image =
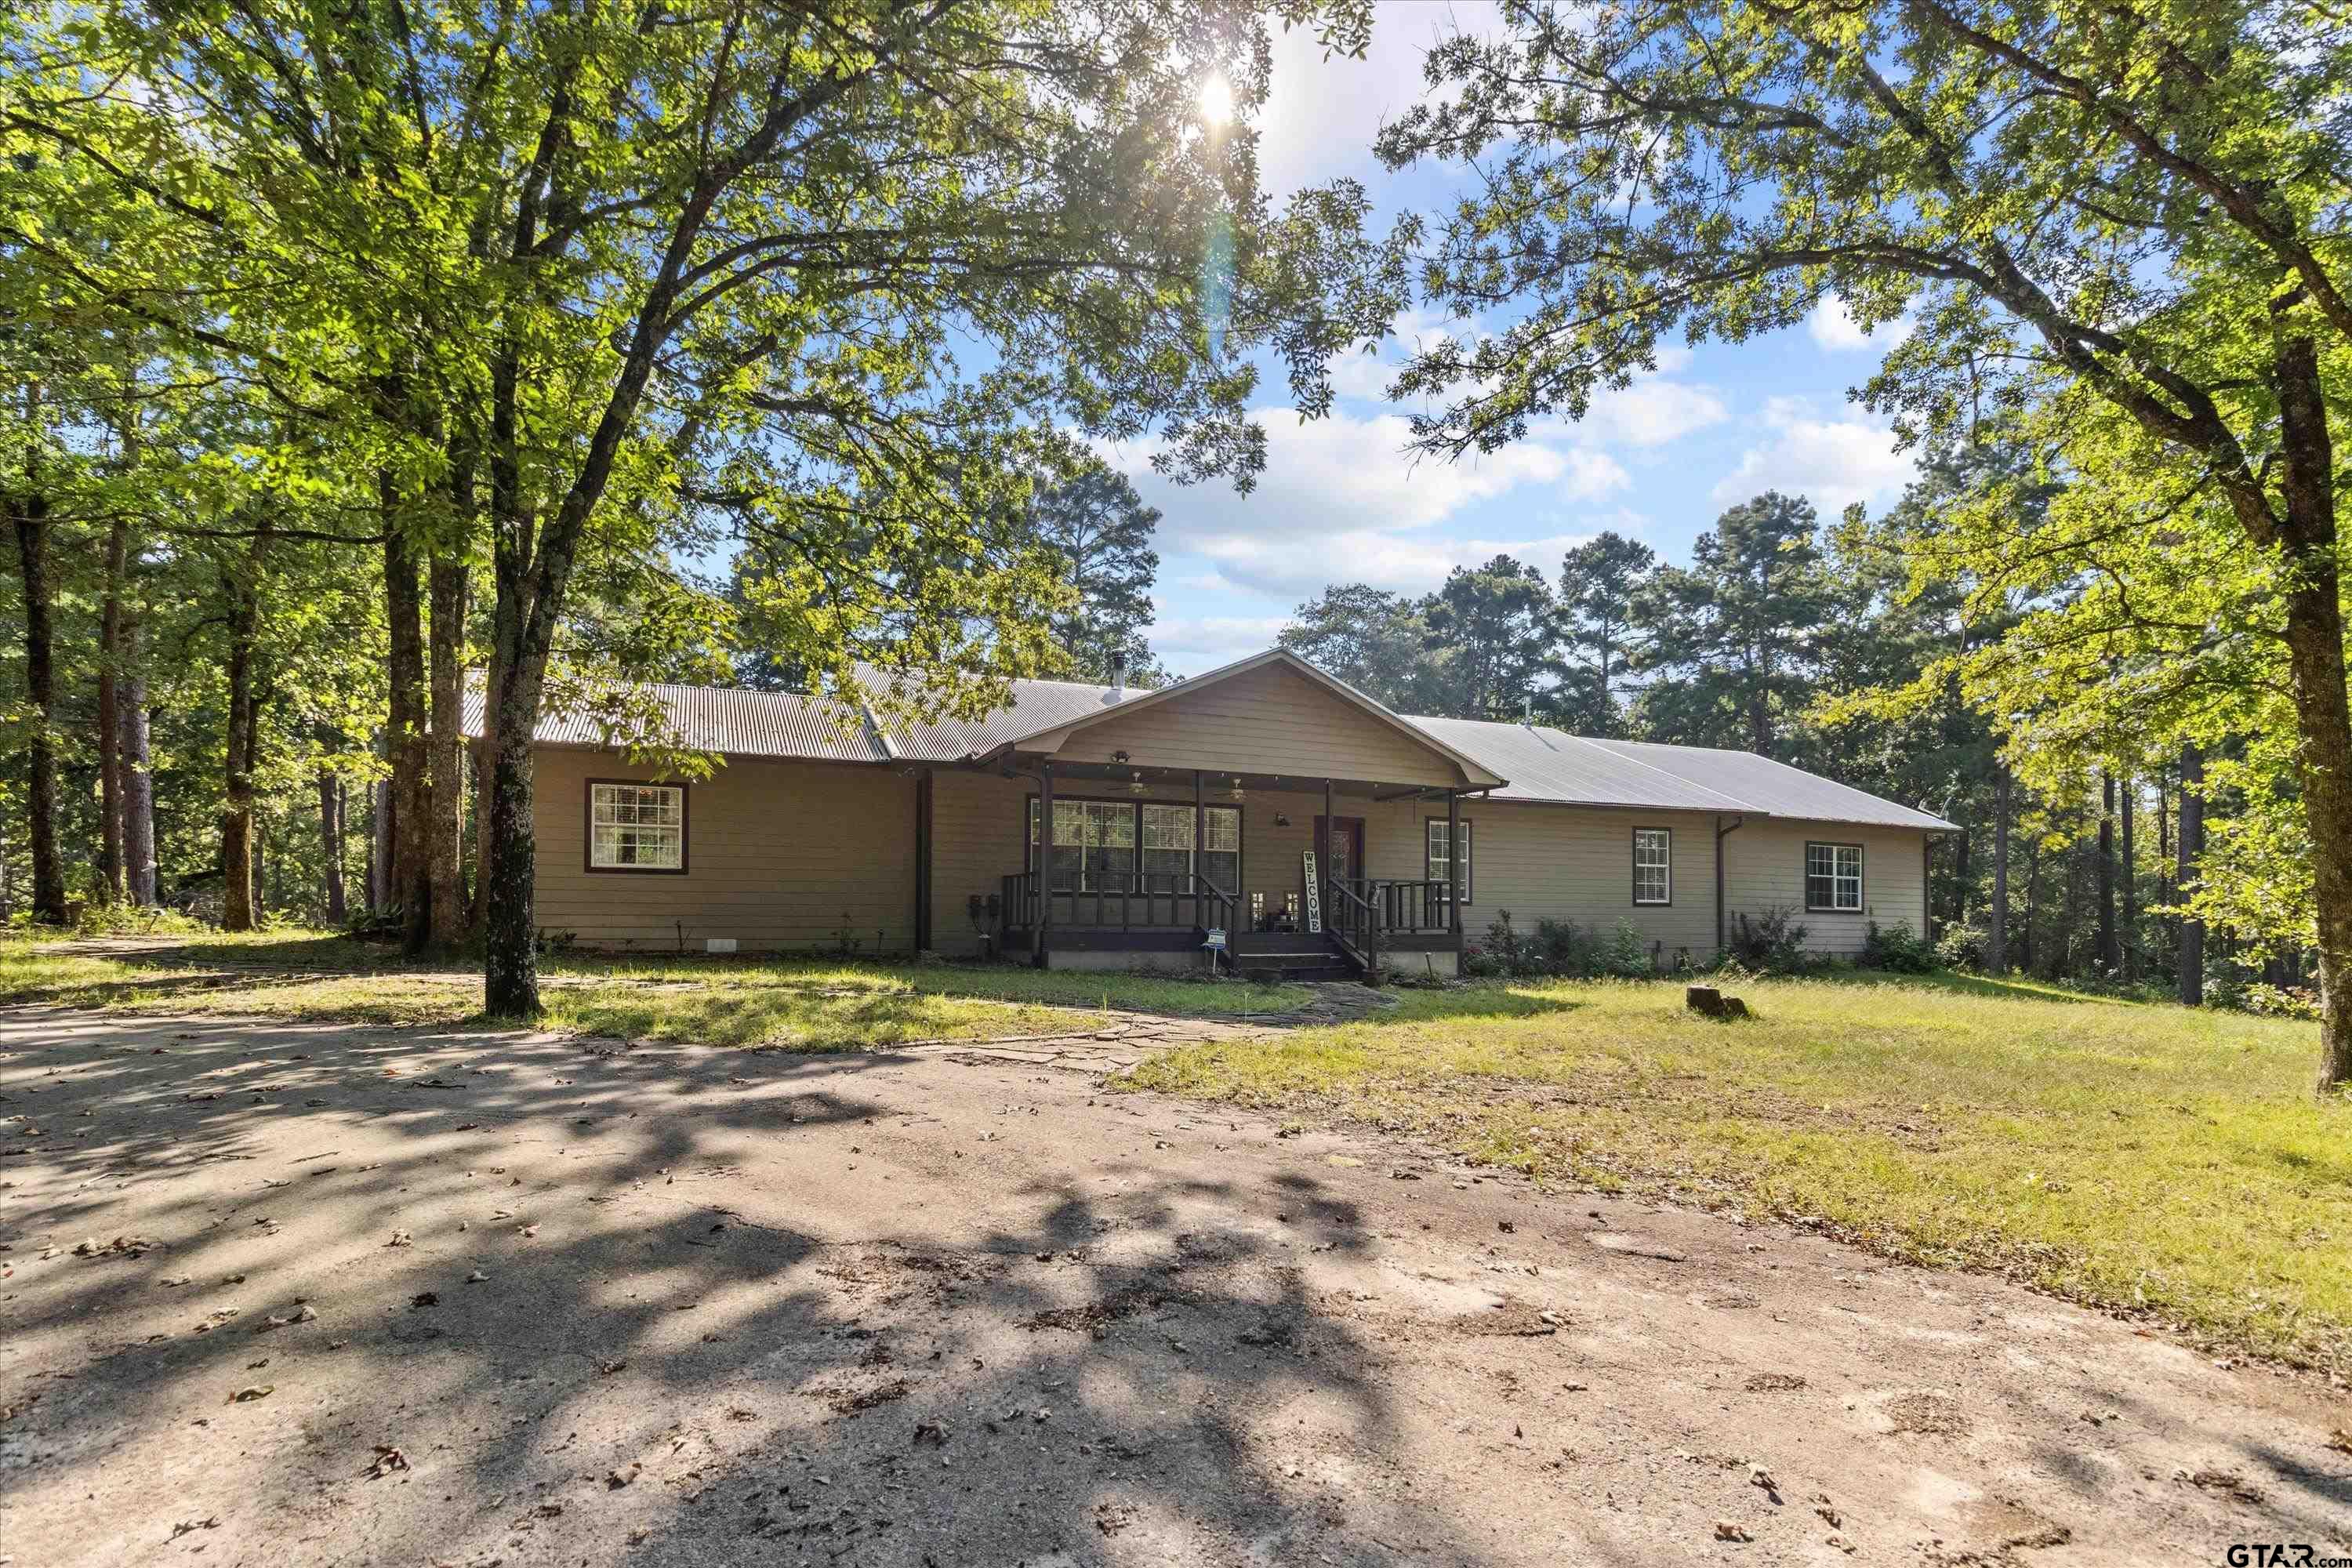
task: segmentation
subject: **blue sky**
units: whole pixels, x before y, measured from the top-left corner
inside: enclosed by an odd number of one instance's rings
[[[1894,500],[1914,468],[1878,420],[1846,398],[1868,376],[1891,340],[1864,338],[1832,309],[1800,328],[1737,346],[1706,345],[1664,361],[1658,373],[1621,395],[1598,399],[1587,421],[1536,430],[1516,447],[1473,461],[1416,463],[1403,453],[1404,415],[1380,393],[1412,338],[1446,330],[1435,316],[1407,316],[1381,359],[1348,364],[1332,416],[1303,425],[1282,402],[1279,375],[1265,377],[1268,468],[1248,497],[1223,486],[1173,487],[1150,473],[1143,447],[1107,453],[1162,513],[1155,648],[1173,672],[1194,673],[1267,646],[1296,605],[1331,584],[1359,581],[1415,593],[1434,588],[1451,567],[1507,551],[1556,576],[1564,549],[1604,528],[1640,538],[1676,563],[1723,508],[1767,488],[1809,496],[1827,521],[1857,500],[1875,509]],[[1492,15],[1478,4],[1401,0],[1381,5],[1367,58],[1324,60],[1311,35],[1278,37],[1269,100],[1256,117],[1263,184],[1276,195],[1344,174],[1360,178],[1386,214],[1444,201],[1455,174],[1426,168],[1390,176],[1369,152],[1376,130],[1421,95],[1423,55],[1445,27],[1488,27]]]

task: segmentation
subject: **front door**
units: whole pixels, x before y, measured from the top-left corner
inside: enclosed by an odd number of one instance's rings
[[[1360,817],[1336,817],[1328,819],[1328,863],[1321,870],[1328,882],[1349,886],[1360,894],[1361,889],[1355,886],[1364,875],[1365,853],[1365,820]],[[1318,842],[1325,837],[1327,818],[1317,816],[1316,828]]]

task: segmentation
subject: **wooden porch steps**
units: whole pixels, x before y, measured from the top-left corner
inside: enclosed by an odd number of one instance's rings
[[[1228,955],[1236,971],[1244,975],[1269,973],[1285,980],[1349,980],[1361,978],[1358,968],[1330,937],[1303,933],[1251,933],[1235,942]]]

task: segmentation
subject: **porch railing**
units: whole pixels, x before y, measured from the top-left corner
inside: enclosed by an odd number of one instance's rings
[[[1033,871],[1005,876],[1002,879],[1000,910],[1000,938],[1012,930],[1034,930],[1038,922],[1038,878]]]
[[[1197,872],[1140,875],[1118,879],[1118,886],[1042,889],[1037,872],[1003,876],[1001,885],[1001,919],[1003,928],[1034,930],[1048,914],[1052,925],[1096,929],[1233,929],[1237,916],[1238,898]]]
[[[1369,900],[1375,905],[1383,930],[1393,931],[1427,932],[1451,930],[1450,888],[1444,879],[1408,879],[1404,880],[1377,880],[1370,884]]]

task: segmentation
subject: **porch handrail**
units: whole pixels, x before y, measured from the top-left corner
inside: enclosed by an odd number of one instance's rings
[[[1324,902],[1327,930],[1369,974],[1378,968],[1381,925],[1378,908],[1344,881],[1336,881],[1326,886]]]

